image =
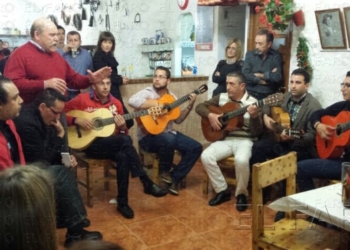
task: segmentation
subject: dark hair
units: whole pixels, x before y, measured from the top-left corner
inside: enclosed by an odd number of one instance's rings
[[[1,105],[6,104],[8,100],[7,101],[8,97],[8,93],[4,88],[4,84],[8,84],[13,82],[9,79],[3,76],[0,76],[0,103]]]
[[[323,17],[322,23],[324,24],[328,24],[326,22],[327,17],[328,18],[332,19],[332,15],[327,13],[327,15],[326,13]]]
[[[348,71],[346,75],[346,77],[350,77],[350,71]]]
[[[294,71],[290,74],[293,75],[302,75],[304,78],[305,84],[309,83],[310,81],[310,76],[308,72],[305,69],[300,68],[293,70]]]
[[[266,37],[266,41],[268,42],[272,42],[272,44],[274,40],[274,36],[272,32],[266,29],[260,29],[259,31],[258,29],[257,35],[265,35]]]
[[[11,53],[11,51],[9,49],[5,48],[4,47],[1,51],[1,52],[5,58],[5,56],[9,56]]]
[[[107,53],[110,54],[114,55],[115,45],[115,40],[114,36],[111,32],[107,31],[104,31],[100,33],[98,40],[96,51],[101,51],[101,45],[103,41],[111,41],[113,44],[110,52]]]
[[[3,42],[0,38],[0,42],[3,43]]]
[[[56,106],[55,105],[55,101],[57,100],[65,102],[66,101],[66,97],[62,94],[56,90],[52,88],[48,88],[44,90],[37,95],[34,101],[37,107],[38,106],[42,103],[43,103],[48,107]]]
[[[242,84],[240,83],[245,83],[246,81],[245,77],[244,76],[241,72],[235,71],[236,72],[232,72],[228,74],[227,73],[227,77],[234,77],[238,78],[239,83]]]
[[[67,39],[68,41],[68,36],[71,35],[78,35],[79,36],[79,40],[81,40],[81,36],[79,32],[75,31],[69,31],[67,35]]]
[[[65,30],[62,26],[58,25],[56,26],[58,31],[58,29],[62,29],[64,32],[65,35]]]
[[[169,69],[163,66],[158,66],[155,70],[155,71],[158,70],[162,70],[166,72],[166,76],[168,80],[171,76],[171,73]]]
[[[54,189],[53,189],[54,183],[47,171],[43,171],[39,168],[35,166],[17,166],[0,172],[0,217],[1,221],[0,226],[0,247],[5,250],[16,249],[20,250],[29,249],[43,250],[52,249],[57,249],[56,223]]]
[[[115,243],[104,241],[86,240],[82,240],[84,241],[79,241],[75,243],[70,247],[69,246],[68,250],[123,250],[125,249]]]

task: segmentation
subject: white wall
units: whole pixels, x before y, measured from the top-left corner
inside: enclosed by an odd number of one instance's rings
[[[305,18],[305,27],[296,27],[294,24],[293,37],[293,41],[291,53],[291,62],[290,71],[294,70],[297,66],[296,55],[296,50],[299,36],[306,37],[309,43],[310,57],[311,64],[314,70],[310,91],[321,103],[324,108],[335,102],[343,100],[340,90],[340,84],[344,79],[346,72],[350,70],[350,50],[348,49],[323,51],[321,47],[316,21],[315,10],[322,10],[327,9],[340,8],[342,13],[344,7],[350,7],[350,1],[346,0],[335,0],[331,1],[319,0],[315,1],[295,0],[296,10],[301,9],[303,10]]]

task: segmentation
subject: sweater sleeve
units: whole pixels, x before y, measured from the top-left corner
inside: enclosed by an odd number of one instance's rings
[[[208,106],[212,105],[213,106],[219,106],[219,101],[220,95],[216,95],[211,99],[202,103],[199,103],[196,107],[195,109],[196,113],[202,117],[208,117],[208,116],[210,112],[208,109]]]
[[[66,113],[72,110],[82,110],[80,106],[80,105],[82,98],[81,99],[82,95],[83,94],[79,94],[79,95],[69,101],[65,104],[64,112]],[[74,117],[67,115],[66,118],[67,118],[67,122],[68,126],[69,126],[73,125],[73,119]]]
[[[315,123],[321,121],[321,118],[326,115],[333,116],[334,116],[338,115],[341,111],[346,110],[347,102],[345,101],[341,101],[343,102],[338,102],[324,109],[319,109],[321,110],[316,111],[311,115],[310,120],[311,127],[314,129],[314,127]]]
[[[220,60],[218,64],[212,75],[212,81],[215,83],[220,84],[218,85],[225,84],[226,84],[226,74],[222,74],[221,69],[225,62],[223,61],[225,60]],[[220,72],[220,76],[216,76],[215,74],[216,72]]]
[[[88,76],[85,76],[78,73],[74,71],[74,70],[65,60],[66,66],[66,78],[67,86],[72,89],[84,89],[90,87],[91,84]]]

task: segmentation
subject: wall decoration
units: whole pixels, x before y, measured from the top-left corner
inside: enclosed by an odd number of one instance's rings
[[[332,9],[315,11],[316,18],[319,35],[322,49],[339,49],[346,48],[346,41],[344,31],[343,21],[339,7],[336,9]]]
[[[344,16],[345,20],[346,28],[348,40],[349,49],[350,47],[350,7],[346,7],[345,9],[344,7]]]
[[[191,31],[189,39],[192,41],[195,39],[195,48],[196,50],[209,51],[213,49],[213,36],[214,32],[213,15],[213,9],[215,8],[202,6],[197,6],[197,15],[196,28],[194,33],[194,27],[192,28],[193,30]]]

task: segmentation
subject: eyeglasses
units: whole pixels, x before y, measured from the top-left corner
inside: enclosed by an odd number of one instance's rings
[[[54,115],[59,115],[63,112],[61,112],[56,111],[50,107],[48,107],[52,112]]]
[[[340,86],[341,84],[341,88],[346,88],[346,89],[350,88],[350,83],[341,83]]]
[[[236,50],[236,47],[226,47],[227,50]]]
[[[159,75],[154,75],[153,78],[158,79],[156,78],[163,79],[167,79],[167,76]]]

